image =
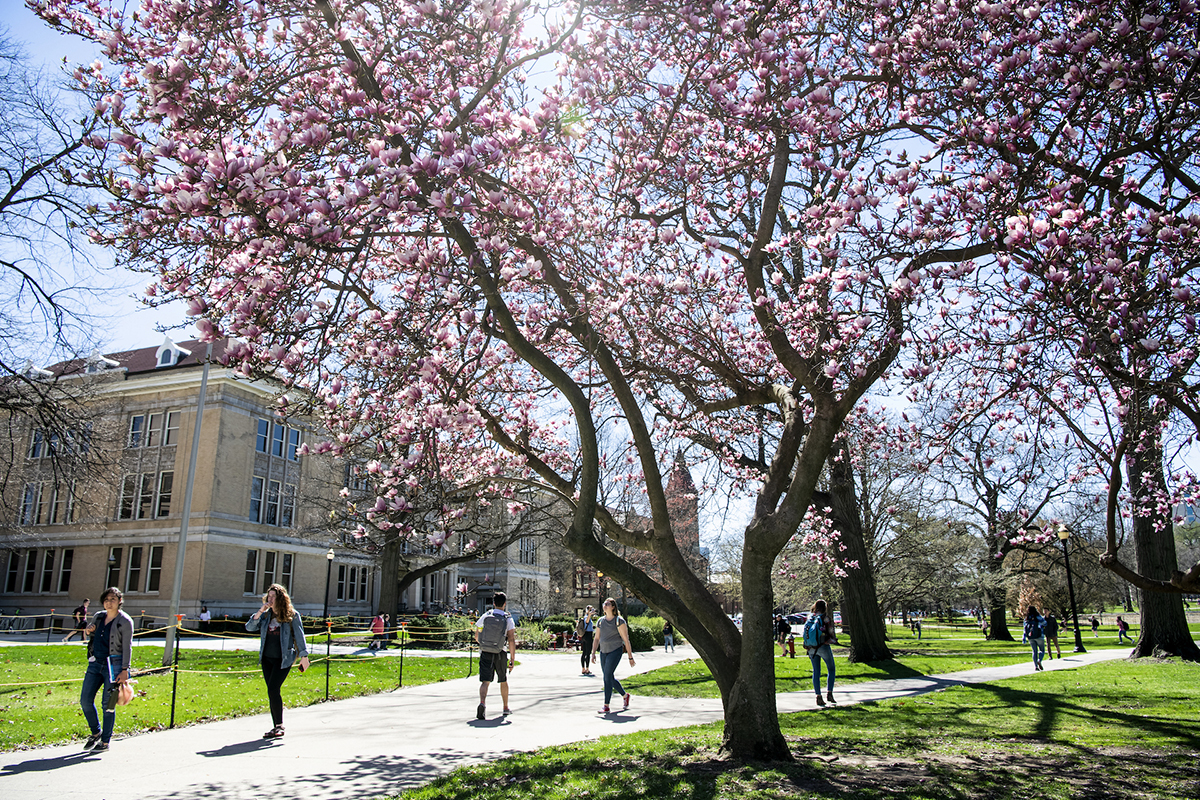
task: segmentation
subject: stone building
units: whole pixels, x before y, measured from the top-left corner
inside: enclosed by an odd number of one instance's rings
[[[64,386],[88,386],[88,430],[69,445],[86,448],[94,469],[72,480],[56,467],[63,437],[35,429],[25,430],[15,454],[18,480],[12,481],[4,506],[12,511],[0,526],[0,609],[28,614],[68,613],[86,597],[96,601],[102,588],[115,584],[125,593],[125,610],[165,621],[170,603],[206,345],[198,341],[174,342],[168,337],[158,346],[64,362],[35,372]],[[276,582],[286,586],[304,616],[320,616],[327,601],[332,615],[368,615],[377,595],[377,571],[370,554],[343,547],[328,525],[329,491],[342,483],[335,466],[325,458],[301,457],[303,445],[314,436],[305,424],[276,415],[273,388],[239,377],[219,363],[226,343],[216,342],[210,363],[188,525],[180,611],[194,618],[203,602],[214,615],[244,616],[257,608],[265,587]]]

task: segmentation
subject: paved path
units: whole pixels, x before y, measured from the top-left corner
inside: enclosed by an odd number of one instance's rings
[[[286,739],[266,743],[259,737],[271,724],[265,714],[116,739],[108,753],[93,756],[77,744],[0,754],[0,797],[8,800],[196,800],[200,798],[294,800],[359,800],[392,793],[427,781],[454,768],[544,746],[594,739],[602,735],[667,728],[721,720],[720,700],[635,697],[628,712],[603,717],[597,713],[602,702],[601,679],[580,676],[577,655],[524,655],[511,676],[513,716],[501,717],[497,687],[493,683],[486,721],[476,721],[477,676],[285,711]],[[981,683],[1031,673],[1030,663],[937,676],[849,684],[836,690],[840,705],[919,694],[965,683]],[[1127,651],[1102,650],[1046,662],[1048,671],[1126,657]],[[682,646],[676,654],[638,653],[636,672],[647,671],[696,654]],[[783,712],[815,709],[811,692],[780,694],[779,709]],[[631,674],[626,661],[617,676]]]

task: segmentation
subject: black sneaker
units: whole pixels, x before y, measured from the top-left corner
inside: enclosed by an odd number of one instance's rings
[[[83,750],[90,750],[96,747],[101,738],[101,734],[97,733],[88,736],[83,745]]]
[[[92,752],[95,753],[107,752],[110,748],[109,743],[107,742],[100,741],[92,748]]]
[[[477,720],[485,720],[485,707],[482,703],[477,706],[476,717]]]

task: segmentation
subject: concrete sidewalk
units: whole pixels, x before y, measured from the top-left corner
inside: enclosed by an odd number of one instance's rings
[[[271,726],[269,716],[263,714],[113,740],[111,751],[97,756],[84,751],[79,744],[0,754],[0,796],[8,800],[196,800],[200,798],[296,800],[331,800],[370,798],[418,785],[460,766],[546,746],[594,739],[600,736],[718,721],[723,717],[720,700],[634,697],[629,711],[601,717],[602,678],[580,676],[577,654],[523,654],[511,676],[513,716],[502,717],[497,685],[492,684],[486,721],[476,721],[477,676],[285,711],[286,738],[269,743],[259,737]],[[1031,663],[944,675],[850,684],[835,690],[840,705],[923,693],[966,683],[982,683],[1031,673]],[[1045,662],[1047,670],[1065,669],[1128,656],[1127,650],[1103,650]],[[644,672],[696,655],[691,648],[681,646],[676,654],[640,653],[634,672]],[[811,691],[778,695],[780,712],[815,709]],[[624,662],[617,677],[632,674]]]

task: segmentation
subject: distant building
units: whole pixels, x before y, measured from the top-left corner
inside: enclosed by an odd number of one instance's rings
[[[0,610],[67,614],[87,596],[95,602],[104,586],[117,585],[125,594],[125,610],[165,621],[171,599],[182,512],[206,344],[195,340],[176,343],[168,337],[158,346],[70,361],[39,370],[37,374],[64,382],[88,382],[94,414],[86,444],[107,470],[73,486],[55,471],[54,448],[65,446],[37,429],[24,430],[13,468],[21,477],[12,483],[5,507],[17,510],[0,524]],[[303,422],[282,419],[274,411],[274,388],[240,378],[220,364],[226,342],[216,342],[210,367],[191,507],[180,611],[194,618],[204,602],[214,616],[243,616],[257,609],[266,586],[277,582],[287,587],[302,615],[319,617],[327,600],[332,614],[368,615],[378,594],[377,571],[371,554],[341,547],[328,525],[329,491],[341,486],[341,477],[327,458],[301,456],[301,448],[313,436]]]

